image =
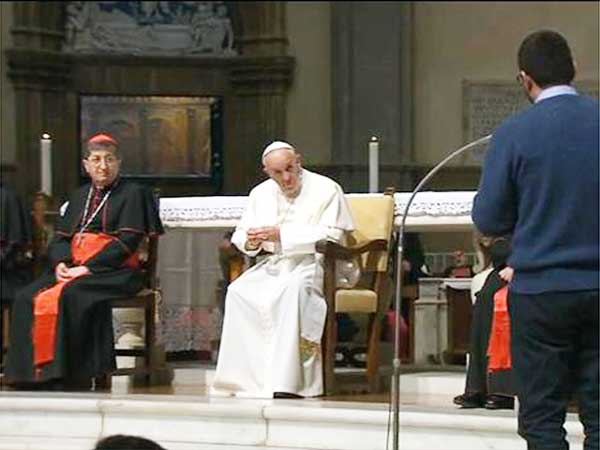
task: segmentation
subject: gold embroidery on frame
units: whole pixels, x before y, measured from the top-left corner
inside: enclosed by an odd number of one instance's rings
[[[320,352],[320,343],[310,341],[301,337],[300,340],[300,353],[301,359],[303,363]]]

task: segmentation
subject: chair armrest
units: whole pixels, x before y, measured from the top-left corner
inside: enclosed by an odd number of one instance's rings
[[[344,246],[332,241],[326,240],[321,240],[316,243],[316,251],[325,255],[325,257],[332,257],[335,259],[349,259],[357,255],[371,251],[387,251],[387,241],[384,239],[377,239],[350,246]]]
[[[227,240],[223,240],[219,245],[218,248],[219,252],[221,252],[224,256],[229,257],[237,256],[242,254],[242,253],[231,241]]]

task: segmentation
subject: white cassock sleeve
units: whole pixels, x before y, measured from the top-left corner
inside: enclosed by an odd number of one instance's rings
[[[293,224],[295,223],[283,224],[280,228],[280,233],[281,251],[284,256],[290,256],[304,254],[314,254],[316,241],[325,239],[339,242],[344,235],[344,230],[353,230],[353,225],[349,209],[343,194],[341,191],[336,190],[324,207],[316,224]]]
[[[255,196],[250,195],[248,199],[248,203],[240,221],[237,226],[231,238],[231,242],[241,251],[251,257],[255,256],[261,251],[261,247],[253,251],[245,249],[245,245],[247,240],[247,230],[256,224],[256,205]]]

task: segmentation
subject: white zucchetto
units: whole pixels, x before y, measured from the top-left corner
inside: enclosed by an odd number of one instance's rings
[[[262,160],[264,161],[265,157],[270,153],[273,151],[281,149],[289,149],[293,151],[295,151],[294,147],[290,144],[286,142],[282,141],[274,141],[265,148],[262,154]]]

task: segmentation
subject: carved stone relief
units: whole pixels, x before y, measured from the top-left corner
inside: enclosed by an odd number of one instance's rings
[[[233,47],[234,38],[228,6],[224,1],[197,2],[193,1],[105,1],[95,2],[77,1],[68,3],[66,7],[65,36],[64,51],[90,53],[104,52],[136,54],[191,54],[232,55],[237,54]]]

